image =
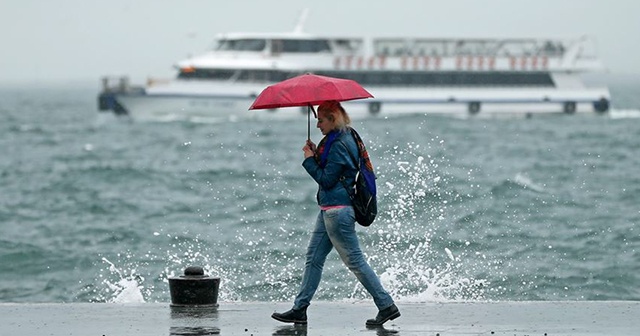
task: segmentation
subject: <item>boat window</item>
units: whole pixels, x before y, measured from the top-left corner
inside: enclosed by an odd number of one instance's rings
[[[313,53],[326,52],[330,51],[330,49],[328,41],[324,39],[316,40],[285,39],[284,39],[278,39],[272,41],[272,53]]]
[[[222,51],[263,51],[266,45],[266,40],[262,39],[236,39],[234,40],[223,40],[219,42],[219,45],[217,50]]]
[[[215,80],[224,81],[229,80],[245,82],[258,82],[262,83],[275,82],[279,82],[299,74],[276,70],[262,70],[240,69],[197,69],[189,68],[182,70],[179,74],[177,78],[189,80]]]
[[[245,70],[241,70],[237,79],[239,81],[261,82],[267,81],[268,80],[268,76],[266,72],[264,71]]]
[[[315,73],[322,75],[357,80],[361,85],[386,86],[409,86],[418,85],[422,86],[463,87],[509,87],[516,86],[539,87],[554,87],[554,83],[550,75],[544,72],[536,73],[502,72],[439,72],[435,73],[431,72],[424,72],[420,73],[414,72],[392,71],[379,71],[363,73],[358,73],[347,71],[327,71]]]
[[[187,71],[183,70],[178,74],[178,78],[183,79],[205,79],[226,80],[230,79],[234,74],[236,70],[220,69],[197,69],[189,68]]]
[[[240,70],[240,74],[237,78],[238,81],[249,82],[279,82],[284,80],[288,78],[288,74],[284,72],[276,70]]]
[[[334,77],[352,79],[366,86],[386,86],[397,87],[418,85],[422,86],[459,87],[512,87],[516,86],[535,87],[554,87],[555,85],[549,73],[544,72],[534,73],[508,72],[461,72],[457,71],[439,72],[376,71],[366,72],[338,71],[315,71],[316,74]],[[230,80],[234,74],[238,74],[233,80],[248,82],[279,82],[298,74],[277,70],[199,69],[187,68],[177,76],[181,79],[187,79]]]
[[[360,49],[362,44],[362,40],[358,39],[337,39],[333,41],[333,42],[337,49],[341,50],[345,50],[351,52],[355,52]]]

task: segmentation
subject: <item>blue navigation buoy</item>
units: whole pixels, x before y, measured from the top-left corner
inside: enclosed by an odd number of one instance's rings
[[[184,271],[184,275],[177,277],[169,277],[169,283],[172,306],[218,306],[217,302],[220,279],[215,277],[211,277],[204,274],[203,268],[198,266],[189,266]]]

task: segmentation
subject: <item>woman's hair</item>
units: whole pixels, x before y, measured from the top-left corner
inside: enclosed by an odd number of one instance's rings
[[[332,101],[326,101],[322,103],[318,106],[318,113],[322,112],[328,120],[334,123],[335,127],[338,129],[345,129],[351,122],[350,117],[338,101],[330,100]]]

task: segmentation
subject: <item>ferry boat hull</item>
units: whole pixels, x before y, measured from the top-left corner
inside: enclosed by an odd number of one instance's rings
[[[442,88],[424,88],[408,87],[391,89],[390,88],[367,88],[376,98],[342,103],[353,118],[382,117],[411,114],[454,114],[458,116],[475,115],[491,116],[524,115],[544,113],[605,113],[609,107],[609,91],[605,88],[600,88],[560,91],[556,89],[466,89],[454,90]],[[257,86],[252,88],[244,87],[233,88],[233,84],[205,85],[207,93],[202,93],[204,88],[176,90],[152,90],[119,94],[114,97],[130,117],[137,120],[192,120],[233,121],[249,119],[265,120],[278,119],[305,118],[306,108],[284,108],[269,110],[248,110],[260,88]]]

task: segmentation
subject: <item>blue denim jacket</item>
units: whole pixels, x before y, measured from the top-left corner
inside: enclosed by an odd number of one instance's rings
[[[305,159],[302,164],[305,169],[312,178],[318,183],[319,187],[317,197],[319,206],[348,205],[352,205],[351,200],[341,180],[344,175],[344,181],[347,186],[352,186],[357,172],[356,164],[349,153],[350,151],[355,159],[358,157],[358,152],[357,145],[349,129],[338,136],[329,149],[326,166],[322,169],[313,156]]]

